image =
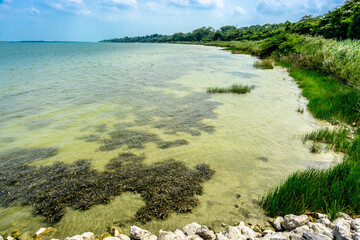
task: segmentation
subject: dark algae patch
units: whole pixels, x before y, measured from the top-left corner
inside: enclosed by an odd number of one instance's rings
[[[57,152],[56,148],[17,150],[11,153],[7,153],[0,156],[1,163],[0,182],[0,207],[7,207],[17,204],[32,205],[35,213],[45,216],[47,221],[53,223],[58,222],[66,212],[66,206],[79,210],[86,210],[95,205],[109,203],[113,197],[127,191],[140,194],[146,205],[137,211],[134,219],[142,223],[155,219],[165,219],[173,212],[181,213],[190,211],[199,204],[196,195],[202,194],[202,183],[210,179],[214,173],[207,164],[200,164],[191,169],[182,162],[173,160],[147,165],[142,162],[146,159],[144,155],[139,156],[132,153],[121,153],[115,158],[110,160],[106,166],[106,170],[102,172],[92,169],[90,160],[80,160],[72,164],[67,164],[58,162],[48,166],[37,167],[26,164],[39,159],[54,156]]]

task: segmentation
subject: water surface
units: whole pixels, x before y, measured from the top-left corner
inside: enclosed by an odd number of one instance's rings
[[[260,70],[253,67],[254,58],[246,55],[233,55],[213,47],[161,44],[45,43],[0,44],[0,155],[4,156],[15,149],[57,149],[51,156],[37,158],[38,151],[20,159],[30,166],[42,166],[60,162],[69,164],[81,159],[91,159],[91,168],[102,172],[107,164],[120,153],[129,152],[145,156],[144,164],[151,164],[172,159],[179,160],[191,168],[204,162],[216,171],[212,179],[204,183],[203,195],[198,197],[200,204],[190,213],[181,214],[173,213],[165,220],[153,220],[145,224],[137,224],[154,232],[160,230],[174,230],[194,221],[204,224],[218,231],[222,229],[221,224],[234,224],[239,221],[262,223],[266,222],[266,217],[258,205],[259,197],[286,177],[291,172],[311,166],[327,165],[335,157],[329,153],[313,155],[300,139],[303,134],[326,124],[315,119],[306,111],[302,114],[297,112],[298,107],[304,107],[306,102],[296,84],[284,69]],[[58,230],[52,237],[62,238],[87,231],[91,231],[100,236],[112,226],[120,226],[125,233],[133,223],[134,215],[145,204],[140,195],[127,192],[112,199],[109,204],[96,205],[85,211],[68,208],[59,222],[51,225]],[[0,234],[5,234],[16,228],[30,236],[41,227],[51,226],[43,216],[34,214],[32,206],[15,205],[0,208]],[[255,85],[255,89],[246,95],[220,94],[206,94],[206,87],[226,87],[236,83]]]

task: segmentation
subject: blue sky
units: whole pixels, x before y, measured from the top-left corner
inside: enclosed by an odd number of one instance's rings
[[[212,26],[216,29],[224,25],[247,26],[255,24],[276,23],[288,21],[298,21],[302,16],[310,14],[317,15],[325,13],[337,6],[343,4],[344,0],[234,0],[0,0],[0,40],[10,41],[25,40],[42,40],[81,41],[96,41],[116,37],[144,35],[155,33],[170,34],[177,32],[188,32],[203,26]]]

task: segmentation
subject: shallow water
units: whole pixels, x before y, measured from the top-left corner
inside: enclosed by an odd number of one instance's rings
[[[254,58],[246,55],[233,55],[213,47],[159,44],[37,43],[0,44],[0,155],[4,156],[14,149],[33,149],[54,147],[59,150],[54,156],[39,158],[22,157],[20,161],[33,166],[42,166],[57,162],[72,163],[79,159],[92,159],[92,168],[103,171],[109,160],[124,152],[146,155],[145,165],[172,159],[180,160],[190,167],[200,163],[209,164],[216,172],[212,179],[204,183],[203,195],[197,197],[201,204],[190,213],[173,213],[165,220],[153,220],[145,224],[136,224],[155,232],[159,230],[174,230],[194,221],[204,224],[218,231],[222,223],[233,224],[241,220],[256,223],[264,223],[266,217],[257,204],[259,197],[286,177],[291,172],[311,166],[326,166],[334,160],[333,153],[311,154],[307,146],[302,143],[301,137],[304,133],[327,124],[314,119],[306,110],[303,114],[297,112],[298,107],[304,107],[306,102],[296,84],[284,69],[260,70],[253,67]],[[134,215],[145,204],[140,195],[127,192],[116,197],[108,204],[96,205],[85,211],[68,209],[60,221],[52,226],[58,230],[52,237],[60,238],[90,231],[100,236],[112,226],[119,226],[125,233],[133,222]],[[21,230],[25,236],[30,236],[41,227],[50,226],[42,215],[35,215],[31,206],[0,207],[0,234],[5,234],[16,228]],[[221,94],[206,94],[206,87],[226,87],[236,83],[255,85],[255,89],[245,95]]]

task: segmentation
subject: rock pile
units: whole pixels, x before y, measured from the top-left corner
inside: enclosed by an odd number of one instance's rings
[[[215,233],[206,226],[203,226],[195,222],[184,226],[182,230],[176,230],[172,232],[160,230],[158,236],[153,235],[148,231],[135,226],[130,227],[129,237],[123,234],[118,230],[115,230],[112,237],[108,235],[101,240],[360,240],[360,218],[353,219],[348,214],[341,213],[335,221],[331,222],[327,215],[318,213],[315,218],[307,215],[302,215],[298,216],[290,214],[283,217],[277,217],[273,222],[273,228],[262,231],[258,228],[247,226],[244,222],[240,222],[237,226],[228,226],[225,231],[219,233]],[[88,232],[81,235],[65,238],[65,240],[97,240],[92,232]],[[46,230],[40,229],[35,235],[35,239],[39,239],[39,237]],[[7,236],[6,240],[13,240],[13,237]],[[0,235],[0,240],[4,239]]]

